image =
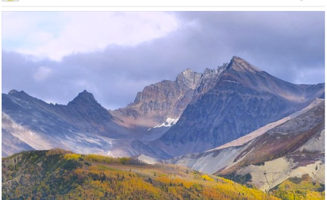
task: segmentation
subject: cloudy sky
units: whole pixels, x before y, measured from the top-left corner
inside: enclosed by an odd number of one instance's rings
[[[144,86],[157,82],[164,79],[174,80],[177,74],[187,68],[200,72],[207,68],[214,68],[230,60],[233,55],[240,56],[259,68],[282,79],[295,83],[315,83],[324,82],[324,12],[4,12],[2,19],[2,42],[3,46],[2,59],[2,88],[5,93],[12,89],[23,90],[34,96],[49,102],[66,104],[81,91],[86,89],[94,94],[97,100],[107,108],[112,109],[124,106],[133,101],[137,91],[141,91]]]

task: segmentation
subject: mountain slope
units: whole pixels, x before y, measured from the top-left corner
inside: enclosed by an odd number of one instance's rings
[[[322,99],[318,99],[302,110],[278,121],[267,125],[243,137],[229,143],[203,153],[188,155],[176,158],[169,162],[185,166],[207,173],[213,173],[225,176],[243,183],[251,184],[263,190],[270,190],[290,177],[301,177],[308,174],[314,181],[324,184],[324,102]]]
[[[31,96],[22,91],[20,92],[13,90],[6,94],[2,94],[2,109],[3,107],[2,121],[3,141],[11,140],[12,136],[16,138],[16,144],[9,144],[17,146],[14,149],[6,148],[4,155],[10,155],[24,150],[37,149],[41,150],[59,147],[86,153],[90,152],[106,154],[112,147],[115,139],[124,138],[131,133],[125,128],[121,127],[113,122],[110,113],[98,103],[97,103],[92,94],[85,91],[81,92],[74,100],[65,105],[55,105],[47,103]]]
[[[28,144],[16,137],[12,134],[13,131],[8,128],[3,128],[2,131],[2,156],[5,157],[14,153],[23,151],[28,150],[32,150],[35,149]],[[9,120],[7,116],[3,113],[2,116],[2,124],[3,126],[7,125],[11,126],[13,125],[12,121]]]
[[[129,158],[113,158],[95,155],[84,155],[76,154],[62,150],[56,149],[57,150],[27,152],[21,153],[2,160],[3,166],[2,191],[2,199],[100,199],[200,199],[247,199],[251,200],[260,199],[279,199],[255,189],[251,189],[223,178],[203,174],[184,168],[168,165],[147,165]]]
[[[264,125],[282,118],[306,106],[315,98],[324,95],[324,84],[310,85],[298,85],[287,82],[274,77],[263,71],[257,69],[239,57],[233,57],[230,63],[224,67],[215,80],[215,84],[204,93],[198,92],[200,95],[194,96],[194,98],[184,111],[177,123],[168,130],[160,139],[153,143],[154,146],[158,146],[164,150],[170,155],[175,156],[196,152],[204,151],[226,143],[243,136],[248,133],[255,130]]]

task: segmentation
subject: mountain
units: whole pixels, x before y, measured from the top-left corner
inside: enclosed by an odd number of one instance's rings
[[[108,134],[119,136],[112,131],[108,131],[108,129],[113,129],[111,119],[112,117],[109,112],[98,103],[94,98],[92,94],[86,91],[79,93],[77,97],[66,105],[53,104],[49,104],[43,101],[33,97],[22,91],[11,90],[8,94],[2,94],[3,104],[3,112],[7,114],[20,124],[27,125],[33,129],[43,131],[40,129],[45,128],[47,132],[53,132],[54,134],[65,133],[68,129],[79,130],[81,129],[86,130],[92,130],[98,133],[103,133],[105,129]],[[49,127],[42,127],[43,123],[51,126]],[[52,123],[47,123],[50,119]],[[29,119],[34,118],[33,121]]]
[[[324,170],[325,166],[324,161],[325,151],[324,146],[325,114],[324,99],[317,99],[305,108],[282,119],[264,126],[259,129],[233,141],[202,153],[187,155],[175,158],[168,162],[185,166],[207,173],[221,175],[244,184],[252,185],[260,189],[267,191],[271,190],[285,181],[289,181],[298,178],[300,183],[302,177],[308,176],[314,183],[324,184]]]
[[[12,90],[7,94],[2,94],[2,106],[3,110],[2,117],[2,121],[3,141],[10,141],[4,146],[12,146],[11,150],[7,147],[3,152],[4,157],[23,150],[38,149],[49,149],[58,147],[76,150],[80,152],[90,152],[105,153],[112,148],[114,139],[125,138],[129,131],[113,122],[111,114],[96,101],[91,93],[84,91],[80,93],[77,97],[66,105],[50,104],[29,95],[23,91]]]
[[[2,103],[3,141],[9,141],[3,146],[7,148],[2,154],[6,156],[25,150],[42,150],[54,148],[62,148],[75,151],[79,153],[95,153],[113,156],[136,156],[150,160],[165,159],[189,153],[200,152],[213,148],[239,138],[252,131],[271,122],[278,120],[306,106],[315,98],[324,96],[324,84],[308,85],[298,85],[286,82],[272,76],[265,72],[258,69],[239,57],[233,57],[230,62],[215,69],[207,69],[202,73],[193,72],[189,69],[179,73],[174,81],[165,80],[145,87],[142,92],[138,92],[133,103],[117,110],[109,111],[99,104],[91,93],[85,90],[80,93],[66,105],[50,104],[31,96],[23,91],[12,90],[7,94],[2,94]]]
[[[118,124],[129,129],[133,130],[134,134],[138,135],[140,140],[146,143],[160,138],[170,127],[176,123],[186,107],[197,94],[197,88],[201,85],[203,92],[213,84],[216,77],[221,72],[221,68],[216,69],[206,69],[203,73],[193,72],[192,70],[188,69],[178,74],[174,81],[166,80],[147,86],[142,91],[137,93],[134,102],[130,104],[126,107],[111,111],[110,112],[114,117],[114,121]]]
[[[123,125],[129,127],[139,126],[147,128],[162,124],[168,119],[178,119],[180,115],[183,111],[191,99],[193,92],[197,85],[202,74],[194,72],[188,69],[178,75],[175,81],[165,80],[145,87],[142,92],[138,92],[133,103],[124,108],[121,108],[111,112],[118,120]]]
[[[260,70],[239,57],[233,57],[229,64],[221,67],[218,74],[208,82],[201,82],[197,88],[192,99],[181,115],[177,123],[170,128],[161,138],[151,144],[160,148],[170,155],[175,156],[208,150],[236,139],[269,123],[275,121],[303,108],[316,98],[324,95],[324,84],[308,85],[299,85],[290,83],[279,79],[265,72]]]
[[[62,148],[75,151],[81,153],[94,153],[116,157],[127,156],[137,156],[141,154],[153,157],[168,158],[167,154],[159,149],[150,147],[140,141],[145,133],[135,133],[133,129],[129,129],[120,125],[115,122],[115,118],[103,107],[96,101],[93,95],[85,90],[81,92],[71,101],[66,105],[50,104],[29,95],[23,91],[12,90],[7,94],[2,95],[3,104],[2,123],[2,131],[3,146],[2,156],[8,156],[26,150],[44,150],[56,148]],[[146,131],[146,133],[153,133],[153,131]]]
[[[124,108],[111,111],[101,106],[90,92],[84,90],[66,105],[50,104],[31,96],[25,92],[13,90],[6,94],[2,94],[2,136],[3,174],[3,199],[104,199],[108,198],[121,199],[292,199],[322,199],[324,190],[324,133],[325,129],[324,84],[307,85],[290,83],[279,79],[261,70],[239,57],[233,57],[230,62],[215,69],[207,69],[201,74],[188,69],[178,75],[174,81],[165,80],[145,87],[142,92],[137,93],[135,101]],[[180,167],[171,164],[184,165]]]
[[[246,187],[226,179],[220,177],[204,174],[184,168],[168,165],[147,165],[131,158],[114,158],[96,155],[82,155],[58,149],[47,151],[35,151],[19,153],[7,158],[2,159],[2,199],[110,199],[192,199],[196,200],[223,199],[243,199],[254,200],[258,199],[275,200],[280,199],[256,189]]]
[[[112,118],[113,118],[109,112],[97,102],[92,94],[85,90],[80,93],[71,101],[66,105],[60,105],[56,104],[54,107],[55,111],[61,115],[65,120],[72,124],[73,124],[81,130],[90,132],[90,131],[94,132],[95,131],[100,134],[106,136],[115,137],[119,137],[119,131],[114,130],[118,127],[112,123]]]

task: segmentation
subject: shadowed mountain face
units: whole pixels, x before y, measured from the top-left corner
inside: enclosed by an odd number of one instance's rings
[[[69,121],[74,124],[82,130],[91,131],[93,132],[95,130],[103,135],[109,136],[113,131],[112,122],[111,124],[112,117],[110,113],[104,108],[95,100],[93,95],[85,90],[83,92],[79,93],[77,97],[76,97],[65,106],[61,105],[55,105],[55,110],[59,113],[63,115],[67,121]]]
[[[155,144],[161,146],[168,154],[176,156],[188,153],[203,151],[223,144],[240,137],[266,124],[286,116],[302,108],[307,105],[315,98],[324,94],[324,84],[312,85],[298,85],[289,83],[274,77],[263,71],[257,69],[239,57],[234,57],[231,61],[223,70],[215,80],[214,86],[203,93],[198,91],[199,95],[194,97],[191,103],[188,105],[177,123],[168,130]]]
[[[259,130],[253,132],[228,144],[207,151],[202,153],[183,156],[170,160],[170,162],[186,166],[202,172],[222,175],[240,182],[254,185],[254,186],[263,190],[270,190],[287,179],[294,177],[310,176],[316,182],[324,184],[324,179],[325,135],[324,131],[325,127],[325,115],[324,117],[325,108],[323,99],[316,99],[310,105],[298,112],[292,114],[273,124],[266,125]]]

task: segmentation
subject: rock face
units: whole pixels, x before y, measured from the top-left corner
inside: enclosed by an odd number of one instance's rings
[[[191,99],[193,94],[194,90],[197,86],[201,77],[201,73],[192,72],[189,68],[178,75],[175,81],[165,80],[155,84],[150,85],[145,87],[142,92],[138,92],[135,99],[133,103],[124,108],[119,109],[112,112],[119,120],[121,124],[129,127],[136,126],[153,127],[166,121],[168,118],[177,119],[183,111]]]
[[[177,123],[168,130],[154,145],[159,146],[172,156],[176,156],[196,152],[204,151],[231,141],[259,128],[264,125],[284,117],[306,106],[315,98],[324,94],[324,84],[310,85],[297,85],[284,81],[272,76],[267,73],[256,68],[244,60],[238,57],[233,57],[229,64],[222,66],[216,76],[209,81],[200,83],[191,102],[186,108]]]
[[[320,183],[324,183],[324,131],[325,127],[324,120],[324,100],[318,99],[303,110],[289,116],[275,124],[269,126],[265,126],[265,131],[253,137],[249,140],[245,140],[240,138],[226,145],[201,153],[183,156],[170,160],[169,162],[182,165],[207,173],[214,173],[219,175],[223,175],[229,178],[251,184],[263,190],[270,190],[274,187],[290,177],[301,177],[307,174]],[[253,136],[255,132],[248,134]]]
[[[207,69],[202,73],[193,72],[189,68],[179,74],[174,81],[165,80],[145,87],[142,92],[138,92],[133,103],[124,108],[122,108],[112,111],[110,111],[113,116],[114,121],[118,124],[129,129],[133,130],[134,134],[138,135],[140,140],[146,143],[150,142],[159,138],[173,125],[177,122],[179,118],[189,103],[207,91],[214,86],[219,75],[226,68],[227,64],[224,64],[223,66],[216,69]],[[154,145],[153,148],[157,148]]]

